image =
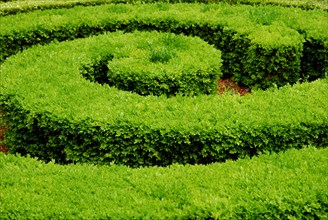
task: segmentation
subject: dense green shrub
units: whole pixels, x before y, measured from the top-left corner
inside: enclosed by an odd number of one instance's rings
[[[4,16],[11,15],[18,13],[28,12],[36,10],[56,9],[61,8],[69,8],[81,5],[85,6],[107,4],[114,3],[112,4],[123,3],[128,4],[149,3],[163,2],[168,3],[183,3],[181,2],[190,3],[219,3],[223,2],[233,4],[245,4],[256,5],[260,4],[262,5],[266,4],[271,5],[279,5],[287,7],[297,7],[305,9],[319,9],[328,10],[328,3],[324,0],[292,0],[294,1],[286,0],[145,0],[141,1],[137,0],[44,0],[40,1],[36,0],[20,0],[14,1],[10,0],[0,1],[0,3],[3,2],[5,3],[0,4],[0,16]]]
[[[170,98],[149,96],[143,97],[93,82],[86,81],[80,74],[87,76],[90,80],[103,82],[109,79],[101,73],[109,68],[108,63],[114,57],[106,52],[114,45],[101,43],[102,36],[92,38],[34,48],[7,59],[1,66],[0,79],[0,109],[5,113],[9,131],[6,135],[6,141],[12,152],[35,155],[44,160],[53,162],[46,164],[29,158],[0,154],[0,219],[83,219],[98,218],[129,219],[133,218],[200,219],[323,219],[327,217],[328,208],[327,169],[327,149],[288,150],[285,154],[266,155],[224,164],[185,166],[175,164],[167,168],[158,167],[134,169],[113,165],[117,163],[133,166],[150,165],[168,165],[174,163],[207,163],[252,156],[264,151],[282,151],[289,148],[302,148],[305,144],[325,148],[328,144],[328,78],[313,82],[262,91],[254,91],[252,95],[243,97],[216,96],[174,97]],[[84,37],[110,30],[156,30],[199,36],[224,50],[226,76],[233,73],[235,78],[244,83],[255,83],[257,87],[266,87],[274,84],[281,86],[279,79],[284,78],[286,82],[295,82],[299,77],[313,79],[323,77],[327,70],[327,54],[326,15],[320,11],[302,13],[299,9],[290,14],[273,8],[233,8],[210,5],[201,5],[200,12],[209,12],[202,17],[192,13],[180,14],[181,8],[170,14],[151,15],[133,20],[124,16],[134,11],[124,6],[109,6],[108,11],[118,16],[110,19],[92,14],[94,21],[81,12],[65,18],[65,10],[38,17],[38,12],[29,19],[10,17],[0,19],[2,26],[0,31],[2,59],[36,44]],[[175,58],[176,52],[165,47],[157,48],[149,47],[149,60],[155,63],[166,63]],[[54,161],[63,163],[74,162],[104,163],[112,166],[71,165],[63,166],[54,165]],[[234,18],[212,22],[211,15],[217,10]],[[158,11],[170,11],[170,6],[158,3]],[[89,43],[94,40],[98,41],[93,48]],[[176,15],[187,18],[183,21],[178,19]],[[33,16],[40,19],[33,24]],[[282,14],[288,18],[282,22]],[[72,23],[64,23],[71,18]],[[73,18],[84,18],[78,21]]]
[[[279,7],[266,7],[234,6],[219,4],[208,5],[196,4],[177,4],[173,5],[161,3],[149,5],[109,5],[93,7],[77,7],[73,9],[69,9],[35,12],[27,14],[0,18],[0,23],[5,24],[0,32],[1,60],[30,46],[40,43],[47,43],[55,40],[60,41],[84,37],[107,31],[122,30],[126,31],[141,30],[145,31],[152,30],[198,36],[214,45],[223,52],[223,69],[225,76],[233,75],[234,79],[251,87],[260,88],[266,88],[273,85],[284,85],[288,83],[295,83],[299,77],[313,79],[324,77],[327,67],[328,54],[327,43],[328,17],[326,12],[320,11],[307,11],[286,9]]]
[[[252,96],[240,97],[217,96],[175,97],[143,97],[87,81],[79,73],[86,73],[93,76],[107,68],[105,56],[96,53],[109,46],[99,44],[91,57],[84,40],[33,48],[8,58],[1,66],[0,105],[4,112],[10,128],[6,136],[8,146],[12,152],[30,153],[46,160],[54,159],[58,162],[120,163],[132,166],[153,165],[168,165],[174,163],[207,163],[254,155],[265,150],[278,151],[292,147],[299,148],[305,145],[324,146],[328,143],[327,121],[328,85],[326,79],[300,85],[289,86],[264,92],[254,92]],[[1,25],[0,38],[2,59],[34,45],[75,39],[110,31],[122,30],[129,32],[137,29],[145,31],[154,30],[198,36],[223,50],[223,72],[246,84],[262,88],[275,84],[279,86],[297,81],[299,76],[312,78],[301,71],[304,67],[317,77],[324,77],[327,66],[327,13],[322,11],[304,11],[297,9],[290,10],[279,7],[266,7],[234,6],[222,4],[160,4],[147,5],[111,5],[44,11],[0,18]],[[159,57],[167,52],[153,50],[151,60],[165,62],[172,55]],[[85,71],[89,63],[92,71]]]
[[[255,92],[250,96],[241,97],[219,96],[174,97],[170,98],[149,96],[143,97],[103,85],[86,81],[80,74],[81,66],[93,59],[89,54],[96,54],[110,45],[110,41],[101,41],[101,37],[90,38],[35,47],[9,58],[2,66],[0,103],[8,120],[9,130],[6,137],[8,146],[12,152],[28,153],[45,160],[54,159],[58,162],[65,163],[69,162],[118,163],[132,166],[153,165],[168,165],[176,162],[183,163],[207,163],[254,155],[265,150],[278,151],[292,147],[299,148],[304,145],[324,146],[328,145],[328,112],[326,111],[328,103],[328,84],[326,79],[310,83],[299,84],[269,91]]]
[[[302,150],[290,150],[282,154],[262,155],[257,158],[247,159],[219,164],[189,166],[175,165],[165,168],[154,167],[150,168],[132,169],[121,166],[104,166],[74,165],[60,166],[53,163],[45,164],[34,159],[11,155],[0,154],[0,201],[1,205],[0,214],[2,219],[151,219],[326,219],[328,210],[327,165],[328,149],[307,148]]]
[[[168,33],[164,34],[143,32],[139,32],[132,35],[119,33],[106,36],[110,39],[97,38],[93,41],[83,43],[85,48],[88,47],[84,44],[100,44],[105,46],[96,50],[91,49],[89,54],[90,60],[82,64],[80,72],[89,80],[107,84],[122,90],[135,92],[141,95],[165,95],[169,97],[180,94],[181,95],[215,94],[217,91],[217,81],[221,75],[220,69],[221,65],[221,59],[220,52],[213,47],[198,38],[192,38],[180,35],[176,35]],[[77,48],[80,42],[76,43]]]

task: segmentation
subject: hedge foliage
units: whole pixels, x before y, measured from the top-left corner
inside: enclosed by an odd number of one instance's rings
[[[141,95],[164,95],[169,97],[177,95],[188,95],[215,94],[217,91],[217,81],[222,75],[220,71],[221,63],[221,56],[220,52],[200,39],[167,33],[147,32],[136,32],[133,34],[124,34],[120,32],[100,38],[95,38],[89,41],[83,41],[83,51],[91,51],[86,54],[91,59],[81,64],[80,73],[88,79],[102,84],[104,83],[122,90],[135,92]],[[77,41],[75,45],[77,47],[82,43]]]
[[[123,30],[127,32],[135,30],[147,31],[152,30],[197,36],[214,45],[223,52],[223,72],[225,76],[233,76],[238,82],[251,87],[266,89],[274,84],[280,86],[290,83],[294,83],[300,78],[308,78],[313,80],[324,76],[328,68],[328,13],[321,11],[304,11],[297,9],[287,9],[279,7],[267,6],[252,7],[240,5],[234,6],[223,4],[172,4],[158,3],[160,4],[136,5],[107,5],[91,7],[78,7],[71,9],[65,9],[46,11],[40,11],[14,16],[0,17],[0,22],[4,24],[0,33],[1,57],[2,61],[9,56],[36,44],[50,42],[54,40],[61,41],[84,37],[110,31]]]
[[[223,2],[231,4],[238,4],[261,5],[278,5],[286,7],[296,7],[309,10],[310,9],[319,9],[328,10],[328,4],[326,0],[145,0],[141,1],[137,0],[41,0],[15,0],[17,1],[8,0],[2,1],[0,0],[0,3],[3,2],[0,6],[0,16],[4,16],[11,15],[19,13],[23,13],[30,12],[36,10],[56,9],[61,8],[69,8],[82,5],[83,6],[90,6],[106,4],[113,4],[122,3],[127,4],[150,3],[156,3],[160,2],[171,3],[221,3]]]
[[[326,219],[328,211],[327,163],[328,155],[328,148],[324,149],[307,148],[302,150],[290,150],[282,154],[263,155],[259,157],[220,164],[185,166],[175,164],[166,168],[157,167],[137,169],[132,169],[121,166],[106,166],[72,165],[61,166],[51,163],[45,164],[35,159],[11,155],[0,154],[0,201],[1,205],[0,214],[2,219],[152,219]]]
[[[0,105],[10,128],[6,136],[7,144],[11,151],[36,156],[47,161],[53,159],[60,163],[75,162],[86,162],[103,164],[116,163],[132,166],[167,165],[174,163],[207,163],[255,155],[266,150],[279,151],[293,147],[300,148],[305,145],[326,146],[328,142],[328,96],[327,79],[265,91],[259,91],[245,97],[216,96],[174,97],[170,98],[150,96],[144,97],[85,80],[81,74],[92,76],[106,68],[108,44],[100,44],[92,51],[86,42],[101,38],[94,38],[58,43],[58,41],[72,40],[111,31],[122,30],[129,32],[136,30],[170,32],[200,37],[222,50],[223,66],[222,70],[226,77],[230,74],[240,82],[264,89],[274,84],[281,86],[287,83],[295,83],[300,76],[311,78],[323,77],[327,68],[327,13],[322,11],[306,11],[268,6],[252,7],[248,6],[219,4],[159,4],[147,5],[109,5],[33,12],[25,14],[0,18],[1,25],[0,38],[2,55],[0,91]],[[36,44],[45,44],[54,41],[49,45],[25,49]],[[24,51],[8,58],[3,59],[24,49]],[[102,54],[97,51],[107,52]]]
[[[6,117],[10,128],[6,136],[7,144],[12,152],[28,153],[45,160],[53,159],[61,163],[73,162],[112,163],[125,164],[131,166],[166,165],[174,163],[207,163],[254,155],[265,150],[278,151],[293,147],[298,148],[304,145],[324,146],[328,145],[328,112],[326,111],[328,103],[328,86],[327,79],[265,91],[259,91],[245,97],[215,96],[199,96],[191,97],[177,96],[172,98],[151,96],[144,97],[108,86],[90,82],[81,76],[81,67],[92,60],[92,55],[104,50],[110,41],[101,41],[101,37],[90,38],[35,47],[9,58],[1,67],[1,106]]]

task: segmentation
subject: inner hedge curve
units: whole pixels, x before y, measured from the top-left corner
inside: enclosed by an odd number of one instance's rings
[[[8,144],[12,151],[34,154],[45,160],[54,159],[61,163],[72,162],[119,163],[132,166],[151,165],[166,165],[174,163],[207,163],[257,154],[262,151],[278,151],[293,147],[299,147],[310,144],[317,146],[327,145],[327,97],[328,85],[326,79],[265,92],[257,92],[244,98],[223,96],[176,97],[169,99],[162,97],[142,97],[108,87],[86,82],[82,77],[75,78],[68,74],[76,72],[75,65],[69,67],[68,62],[78,63],[84,57],[80,55],[66,57],[51,49],[70,45],[68,42],[41,47],[37,47],[10,58],[1,66],[1,106],[5,111],[9,123]],[[77,47],[68,47],[66,51],[74,51]],[[43,69],[42,62],[47,63],[47,70]],[[55,75],[61,76],[61,80],[56,81]],[[69,89],[63,88],[63,83],[67,85]]]
[[[140,95],[154,95],[159,96],[163,95],[170,97],[177,95],[189,95],[214,94],[217,92],[217,81],[222,75],[220,68],[222,63],[220,51],[209,45],[201,39],[194,37],[193,38],[170,33],[144,32],[134,32],[134,35],[126,34],[127,35],[118,34],[115,38],[111,36],[111,40],[105,48],[99,48],[95,54],[90,54],[92,57],[90,61],[82,65],[80,72],[86,79],[97,82],[101,84],[105,83],[121,90],[134,92]]]

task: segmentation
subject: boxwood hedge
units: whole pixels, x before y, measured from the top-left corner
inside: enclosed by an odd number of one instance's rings
[[[328,68],[328,24],[328,13],[320,10],[310,11],[303,11],[299,9],[288,9],[280,7],[266,6],[253,7],[244,5],[208,4],[171,4],[160,3],[156,4],[126,5],[107,5],[91,7],[78,7],[67,9],[39,11],[15,16],[0,17],[0,21],[3,25],[0,32],[1,60],[32,45],[54,41],[61,41],[84,37],[101,33],[105,31],[123,30],[127,32],[138,29],[143,31],[156,30],[165,32],[182,33],[187,35],[198,36],[214,45],[223,52],[223,72],[225,76],[233,76],[236,81],[251,87],[266,89],[274,84],[280,86],[290,83],[294,83],[300,78],[313,80],[324,76]]]
[[[328,211],[328,191],[327,182],[328,171],[327,166],[328,148],[324,149],[307,148],[302,150],[290,150],[282,154],[263,155],[259,157],[220,164],[185,166],[175,164],[167,168],[153,167],[149,168],[133,169],[121,166],[106,166],[72,165],[60,166],[53,163],[45,164],[34,159],[11,155],[0,154],[0,201],[1,205],[0,214],[2,219],[326,219]]]
[[[6,136],[8,146],[12,152],[35,155],[45,160],[53,159],[62,163],[72,162],[117,163],[133,166],[152,165],[168,165],[176,162],[183,163],[207,163],[255,155],[262,151],[280,151],[291,147],[300,148],[305,145],[326,146],[328,141],[328,93],[327,79],[262,91],[253,92],[253,95],[244,97],[216,96],[174,97],[170,98],[150,96],[144,97],[85,80],[81,74],[86,69],[84,64],[101,61],[102,53],[94,60],[85,53],[80,53],[86,45],[84,39],[72,42],[55,43],[45,46],[35,47],[8,58],[1,64],[0,105],[6,116],[10,129]],[[223,53],[223,72],[234,75],[235,79],[261,87],[267,87],[273,83],[280,85],[297,81],[303,67],[307,67],[308,72],[323,77],[327,68],[327,29],[327,13],[321,11],[305,12],[297,9],[293,10],[276,7],[253,7],[245,6],[186,4],[169,5],[161,3],[152,5],[112,5],[34,12],[24,15],[8,16],[0,19],[3,26],[0,35],[2,58],[10,56],[18,51],[39,43],[45,44],[54,40],[63,41],[120,29],[127,31],[140,30],[155,30],[199,36],[221,49]],[[269,12],[264,17],[262,12]]]
[[[304,9],[319,9],[328,10],[328,3],[324,0],[292,0],[294,1],[286,0],[225,0],[146,0],[142,1],[136,0],[44,0],[40,1],[36,0],[0,0],[0,16],[4,16],[16,14],[18,13],[29,12],[36,10],[56,9],[61,8],[69,8],[82,5],[83,6],[93,6],[95,5],[124,3],[127,4],[150,3],[162,2],[169,3],[183,3],[181,2],[190,3],[217,3],[224,2],[232,4],[243,4],[256,5],[260,4],[262,5],[266,4],[271,5],[280,5],[286,7],[298,7]]]
[[[176,162],[183,163],[207,163],[252,155],[265,150],[279,151],[291,147],[299,147],[310,144],[317,146],[327,145],[327,117],[328,89],[327,79],[263,92],[255,92],[250,96],[243,97],[217,96],[199,96],[191,97],[177,96],[172,98],[151,96],[144,97],[114,88],[85,80],[80,73],[81,67],[92,60],[92,55],[102,51],[111,41],[102,41],[97,37],[32,48],[8,59],[1,67],[1,105],[8,119],[9,130],[7,140],[10,150],[34,155],[46,160],[54,159],[61,163],[71,162],[118,163],[132,166],[149,165],[168,165]]]
[[[136,32],[133,34],[123,34],[120,32],[114,34],[101,37],[91,39],[93,40],[74,43],[76,48],[79,44],[83,44],[83,51],[88,51],[86,56],[90,57],[90,60],[80,64],[80,73],[88,79],[102,84],[104,83],[122,90],[135,92],[141,95],[165,95],[169,97],[180,94],[181,95],[215,94],[217,91],[217,81],[222,74],[220,70],[221,64],[221,55],[219,51],[205,42],[198,38],[193,38],[180,35],[179,36],[169,33],[162,34],[155,32],[150,33],[146,32]],[[91,44],[95,45],[87,46]]]

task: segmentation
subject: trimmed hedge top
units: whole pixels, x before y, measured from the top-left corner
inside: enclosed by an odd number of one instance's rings
[[[137,4],[142,1],[128,0],[44,0],[40,1],[36,0],[18,0],[14,1],[10,0],[1,1],[5,3],[0,4],[0,16],[12,15],[14,14],[28,12],[36,10],[54,9],[63,8],[69,8],[81,5],[85,6],[107,4],[115,4],[119,3],[132,4]],[[181,2],[190,3],[221,3],[223,2],[232,4],[241,3],[239,4],[260,5],[278,5],[288,7],[298,7],[304,9],[319,9],[328,10],[328,3],[324,0],[259,0],[237,0],[239,1],[231,0],[168,0],[145,0],[141,3],[154,3],[158,2],[173,3],[183,3]]]
[[[208,163],[254,155],[263,151],[279,151],[293,147],[299,148],[305,145],[324,146],[328,145],[328,88],[327,79],[265,91],[253,92],[253,95],[244,97],[234,96],[156,97],[152,96],[142,97],[104,85],[86,81],[80,73],[90,73],[86,65],[91,63],[93,74],[111,66],[102,54],[96,55],[100,51],[105,51],[108,46],[100,41],[100,37],[35,47],[8,58],[1,66],[0,105],[6,115],[10,128],[6,138],[11,152],[29,153],[45,160],[54,159],[58,162],[120,163],[131,166],[166,165],[174,163]],[[170,32],[198,36],[222,50],[223,66],[222,70],[226,75],[231,74],[240,82],[261,87],[268,87],[275,83],[279,86],[297,82],[302,73],[315,78],[323,77],[327,68],[327,30],[327,13],[322,11],[307,12],[297,9],[285,9],[278,7],[257,7],[224,5],[184,4],[171,5],[162,3],[149,5],[112,5],[34,12],[25,15],[9,16],[0,19],[4,25],[0,32],[0,40],[3,59],[36,44],[44,44],[54,41],[71,40],[110,31],[123,30],[127,32],[136,30]],[[215,64],[215,58],[203,56],[207,60],[197,64]]]
[[[176,4],[172,5],[163,3],[145,5],[107,5],[92,7],[78,7],[71,9],[64,9],[48,11],[39,11],[21,15],[4,17],[0,18],[0,22],[4,24],[0,32],[1,60],[24,49],[36,44],[75,39],[110,31],[122,30],[127,31],[140,30],[144,31],[155,30],[197,36],[214,45],[223,52],[223,76],[233,75],[235,80],[250,87],[266,89],[274,84],[280,86],[290,83],[294,83],[300,79],[308,78],[312,80],[323,77],[328,68],[328,24],[328,13],[321,11],[303,11],[299,9],[292,10],[279,7],[266,6],[254,7],[240,5],[234,6],[222,4]]]
[[[84,47],[84,51],[89,51],[90,61],[81,64],[80,71],[86,78],[103,84],[104,83],[122,90],[135,92],[141,95],[154,95],[158,96],[163,95],[169,96],[180,95],[214,94],[217,90],[217,81],[222,74],[220,70],[221,64],[221,56],[220,52],[200,39],[188,37],[181,35],[175,35],[171,33],[158,33],[136,32],[133,34],[125,34],[119,33],[93,39],[88,42],[83,41]],[[82,43],[77,41],[76,47]],[[86,46],[92,44],[97,46]]]
[[[250,96],[243,97],[218,96],[174,97],[170,98],[149,96],[143,97],[103,85],[86,81],[80,74],[81,66],[91,60],[90,54],[96,54],[111,44],[111,37],[107,35],[35,47],[9,58],[1,67],[1,104],[9,118],[9,148],[13,151],[27,152],[46,160],[53,159],[59,162],[66,162],[121,163],[132,166],[149,165],[167,165],[175,162],[186,163],[207,163],[251,155],[263,150],[276,150],[309,144],[320,146],[327,144],[327,119],[328,87],[327,80],[323,80],[264,92],[255,92]],[[24,138],[30,143],[28,149],[21,145],[26,144]]]
[[[301,150],[290,150],[282,154],[264,155],[254,158],[219,164],[189,166],[173,165],[167,168],[153,167],[149,168],[133,169],[121,166],[104,166],[74,165],[60,166],[53,163],[44,164],[34,159],[11,155],[0,154],[0,187],[1,216],[5,219],[137,219],[290,219],[326,219],[328,210],[327,165],[328,149],[319,149],[309,148]]]

